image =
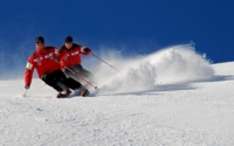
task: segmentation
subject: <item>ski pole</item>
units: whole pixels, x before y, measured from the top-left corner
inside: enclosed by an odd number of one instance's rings
[[[81,77],[80,74],[79,74],[72,70],[67,67],[64,68],[75,74],[76,75],[77,73],[79,77],[84,81],[95,89],[97,89],[99,88],[92,83],[86,79],[84,78],[86,77]],[[59,62],[58,61],[58,63],[59,63]]]
[[[79,76],[80,79],[84,81],[95,89],[98,89],[98,87],[88,80],[83,76],[79,74],[71,69],[66,67],[65,69],[66,69],[76,75]]]
[[[114,70],[117,71],[119,71],[116,67],[109,63],[105,60],[93,53],[91,54],[98,59],[100,61],[104,63]]]

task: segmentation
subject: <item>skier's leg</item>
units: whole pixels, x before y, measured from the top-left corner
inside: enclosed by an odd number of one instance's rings
[[[76,90],[80,88],[82,86],[80,82],[80,79],[75,76],[77,75],[73,72],[74,71],[70,69],[66,69],[64,72],[64,73],[66,77],[66,79],[64,83],[69,87],[74,90]]]
[[[81,86],[81,84],[77,81],[69,77],[69,78],[66,79],[64,83],[67,84],[65,85],[72,89],[75,90],[79,89]]]
[[[64,82],[65,82],[66,78],[66,76],[64,75],[62,71],[58,71],[54,72],[50,74],[44,75],[42,78],[43,81],[48,85],[52,87],[59,92],[58,96],[57,96],[58,98],[65,97],[69,96],[69,95],[71,92]]]
[[[92,80],[93,78],[93,74],[89,71],[88,70],[83,68],[82,65],[76,65],[70,68],[77,73],[82,75],[84,77]]]
[[[81,96],[88,96],[89,94],[89,92],[85,85],[87,83],[84,83],[84,79],[85,77],[80,71],[79,69],[79,73],[77,70],[76,72],[74,68],[70,68],[68,69],[67,69],[64,71],[66,76],[69,77],[71,82],[75,81],[74,82],[74,84],[75,84],[79,83],[80,95]]]
[[[58,82],[55,77],[57,75],[55,74],[46,74],[48,75],[44,75],[42,78],[42,79],[45,83],[53,88],[59,92],[63,91],[65,88],[64,87],[59,85]]]
[[[79,74],[80,74],[82,78],[84,78],[82,77],[89,79],[87,80],[92,80],[92,76],[93,77],[91,73],[92,72],[90,72],[82,67],[82,65],[77,65],[73,67],[73,70]],[[86,85],[83,84],[80,90],[80,96],[87,97],[85,96],[89,96],[90,93],[86,86]]]

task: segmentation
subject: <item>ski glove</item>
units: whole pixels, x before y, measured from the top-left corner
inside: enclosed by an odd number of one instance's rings
[[[89,48],[84,48],[84,53],[88,55],[89,54],[91,53],[91,49]]]

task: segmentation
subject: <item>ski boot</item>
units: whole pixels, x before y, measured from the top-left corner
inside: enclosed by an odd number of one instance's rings
[[[67,90],[60,92],[59,93],[57,96],[57,98],[65,98],[70,97],[68,96],[72,93],[71,92],[68,88]]]
[[[89,96],[90,94],[90,92],[88,91],[89,90],[84,87],[83,86],[80,90],[80,96],[85,97]]]

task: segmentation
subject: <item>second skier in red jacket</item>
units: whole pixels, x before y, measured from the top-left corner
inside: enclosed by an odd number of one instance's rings
[[[78,44],[73,43],[73,39],[71,36],[67,36],[65,39],[65,43],[64,44],[59,51],[60,57],[60,64],[62,69],[69,79],[67,80],[66,80],[70,86],[74,85],[73,88],[74,89],[80,89],[80,94],[81,96],[85,96],[89,95],[89,92],[85,86],[82,86],[82,79],[86,78],[85,79],[90,77],[91,73],[83,68],[81,64],[81,55],[88,55],[91,53],[91,49]],[[77,84],[78,81],[80,84],[80,86],[78,85]]]

